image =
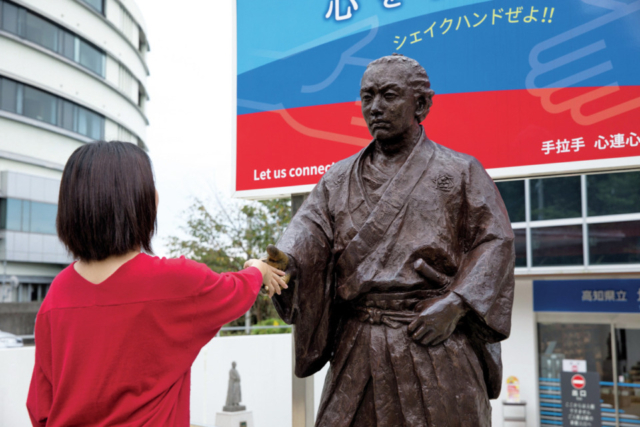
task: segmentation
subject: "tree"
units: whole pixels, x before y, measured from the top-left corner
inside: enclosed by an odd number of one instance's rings
[[[183,239],[173,236],[167,240],[171,256],[184,256],[193,260],[204,263],[216,272],[238,271],[243,268],[244,263],[247,259],[264,257],[267,245],[277,241],[291,220],[291,199],[279,199],[266,201],[248,202],[229,200],[223,201],[216,197],[214,203],[208,204],[197,198],[186,213],[187,221],[185,226],[181,227],[189,238]],[[257,324],[268,319],[279,318],[269,298],[261,293],[251,310],[252,324]],[[229,324],[231,326],[243,326],[245,321],[244,316]]]

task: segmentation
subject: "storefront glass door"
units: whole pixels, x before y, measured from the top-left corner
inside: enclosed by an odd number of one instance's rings
[[[562,407],[560,393],[560,375],[563,370],[562,361],[566,359],[586,361],[588,372],[599,372],[601,382],[600,387],[603,426],[615,426],[615,401],[613,375],[613,359],[611,349],[611,338],[612,330],[609,324],[538,323],[538,330],[540,385],[540,413],[542,426],[562,425]]]
[[[616,328],[615,333],[617,368],[616,372],[618,377],[617,388],[618,394],[619,416],[620,427],[640,427],[640,329],[630,328]]]

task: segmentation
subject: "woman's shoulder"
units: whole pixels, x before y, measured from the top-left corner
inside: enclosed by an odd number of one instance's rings
[[[176,258],[159,257],[146,254],[141,254],[141,260],[140,267],[155,277],[164,279],[170,282],[177,280],[181,282],[201,283],[206,277],[218,274],[214,272],[205,264],[191,260],[183,256]]]

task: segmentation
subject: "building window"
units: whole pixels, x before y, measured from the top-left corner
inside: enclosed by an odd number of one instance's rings
[[[8,199],[0,199],[0,229],[13,231],[56,235],[56,225],[57,205],[24,200],[7,198]]]
[[[104,1],[102,0],[82,0],[84,3],[90,6],[94,9],[100,13],[104,15]]]
[[[516,253],[516,267],[534,268],[539,267],[586,266],[600,266],[622,264],[640,264],[640,171],[634,171],[564,177],[559,177],[497,182],[496,185],[502,196],[514,229]]]
[[[587,176],[588,206],[588,216],[594,216],[624,214],[640,212],[640,172],[627,172],[625,173],[615,173],[591,175]]]
[[[506,206],[509,216],[511,222],[525,222],[525,184],[523,180],[517,181],[508,181],[495,183],[502,196]]]
[[[640,264],[640,221],[629,221],[627,222],[609,222],[605,223],[589,224],[588,228],[589,238],[589,262],[591,265],[614,264]]]
[[[583,265],[583,242],[582,229],[581,225],[573,225],[569,226],[545,227],[535,228],[531,229],[532,266],[537,267]]]
[[[5,0],[0,0],[1,29],[45,48],[81,65],[85,68],[104,78],[106,56],[104,52],[87,41],[39,15]]]
[[[58,99],[57,97],[40,90],[27,86],[23,86],[24,95],[23,108],[22,114],[27,117],[46,122],[53,125],[57,125],[57,111]]]
[[[101,140],[104,136],[105,118],[100,115],[81,106],[36,88],[16,82],[12,80],[0,77],[0,110],[2,110],[21,115],[37,120],[83,135],[94,140]]]
[[[567,177],[538,179],[531,179],[530,186],[531,220],[545,220],[581,217],[580,181],[580,176]]]
[[[527,267],[527,244],[526,229],[514,229],[515,241],[514,241],[516,256],[515,263],[515,267]]]

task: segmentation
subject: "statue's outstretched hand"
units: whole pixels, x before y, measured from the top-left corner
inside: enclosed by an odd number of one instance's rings
[[[427,301],[420,303],[416,309],[421,312],[418,316],[408,327],[409,336],[415,341],[424,345],[438,345],[447,339],[454,332],[459,320],[466,314],[467,309],[464,303],[460,297],[451,291],[450,293],[440,299]]]
[[[262,274],[264,288],[270,298],[276,293],[280,295],[282,289],[287,289],[288,285],[284,280],[285,272],[278,269],[264,262],[264,260],[251,259],[245,262],[244,268],[255,267],[259,269]]]
[[[289,264],[289,260],[288,256],[274,245],[268,245],[267,250],[268,257],[262,260],[272,267],[285,272]],[[284,282],[288,284],[292,275],[286,273],[283,278]]]

